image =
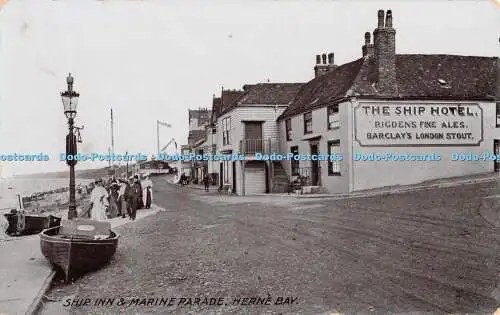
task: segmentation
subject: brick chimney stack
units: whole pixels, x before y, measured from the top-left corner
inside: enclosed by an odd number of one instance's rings
[[[365,43],[362,47],[362,53],[363,57],[368,56],[373,56],[374,52],[374,46],[371,42],[371,36],[370,32],[366,32],[364,36],[365,38]]]
[[[318,77],[337,67],[334,63],[334,53],[325,54],[325,53],[321,55],[316,55],[316,64],[314,68],[315,76],[316,77]]]
[[[385,23],[384,22],[384,10],[378,10],[378,27],[373,31],[374,39],[374,54],[376,62],[377,80],[376,88],[382,95],[393,96],[397,94],[396,65],[395,38],[396,30],[392,27],[393,23],[392,18],[392,11],[387,9]]]

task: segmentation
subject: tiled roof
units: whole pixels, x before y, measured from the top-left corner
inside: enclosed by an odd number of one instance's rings
[[[189,131],[188,140],[188,144],[191,145],[202,139],[204,139],[206,135],[206,130],[191,130],[193,131]]]
[[[226,111],[226,109],[234,105],[234,103],[246,92],[239,90],[223,90],[221,94],[221,102],[222,104],[221,113],[225,111]]]
[[[447,55],[437,55],[397,54],[396,59],[396,75],[399,94],[389,99],[462,100],[480,100],[491,99],[496,93],[497,75],[497,57],[486,57]],[[284,119],[304,113],[318,107],[324,106],[350,96],[374,98],[381,98],[375,87],[376,77],[375,61],[372,55],[341,66],[315,79],[304,85],[293,102],[278,119]]]
[[[265,104],[263,105],[287,105],[292,101],[303,84],[304,83],[261,83],[253,85],[244,85],[244,93],[229,107],[224,106],[222,113],[225,113],[238,106]]]
[[[345,96],[347,92],[352,85],[363,64],[364,60],[363,58],[357,60],[340,66],[314,79],[303,85],[290,106],[285,110],[279,118],[280,119],[287,117],[294,116],[313,109]]]
[[[245,93],[237,102],[238,106],[239,105],[264,104],[268,105],[281,104],[288,104],[292,101],[299,90],[304,83],[261,83],[249,87]]]

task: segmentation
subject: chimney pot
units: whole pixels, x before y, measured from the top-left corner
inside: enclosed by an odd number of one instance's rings
[[[378,13],[378,28],[383,28],[384,26],[384,10],[379,10]]]
[[[316,64],[321,64],[321,56],[320,55],[316,55]]]
[[[371,35],[370,32],[365,32],[365,45],[371,44],[370,43],[371,39]]]
[[[386,19],[385,26],[389,28],[392,28],[392,10],[387,10],[386,17]]]
[[[327,55],[326,54],[322,54],[322,64],[326,64],[327,62]]]
[[[334,53],[329,53],[328,56],[328,64],[333,65],[334,63]]]

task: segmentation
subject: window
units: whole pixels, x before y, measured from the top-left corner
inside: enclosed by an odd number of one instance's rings
[[[337,128],[341,127],[340,126],[339,108],[338,103],[337,105],[333,105],[327,108],[327,115],[328,119],[327,124],[329,130]]]
[[[342,161],[337,160],[333,160],[330,158],[328,160],[328,175],[331,176],[340,176],[341,174],[341,163]],[[338,158],[340,155],[340,140],[335,140],[331,141],[328,141],[328,153],[329,157],[335,154],[336,154]]]
[[[304,134],[312,133],[313,130],[312,125],[312,113],[310,112],[305,114],[304,115]]]
[[[500,102],[497,102],[496,105],[496,127],[500,127]]]
[[[298,175],[299,171],[299,160],[295,160],[293,157],[291,160],[291,175],[294,176]],[[290,148],[292,154],[295,156],[299,155],[298,148],[298,146],[295,146]]]
[[[231,144],[230,143],[230,136],[231,122],[231,118],[229,117],[222,119],[222,124],[223,142],[223,146]]]
[[[292,140],[292,136],[291,131],[292,133],[291,119],[286,119],[285,123],[286,129],[286,139],[287,141],[291,141]]]

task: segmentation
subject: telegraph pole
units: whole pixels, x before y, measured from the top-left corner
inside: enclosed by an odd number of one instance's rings
[[[113,110],[112,107],[110,111],[111,121],[111,152],[114,157],[114,127],[113,122]],[[112,167],[113,175],[114,175],[116,179],[116,173],[115,164],[113,160]]]

